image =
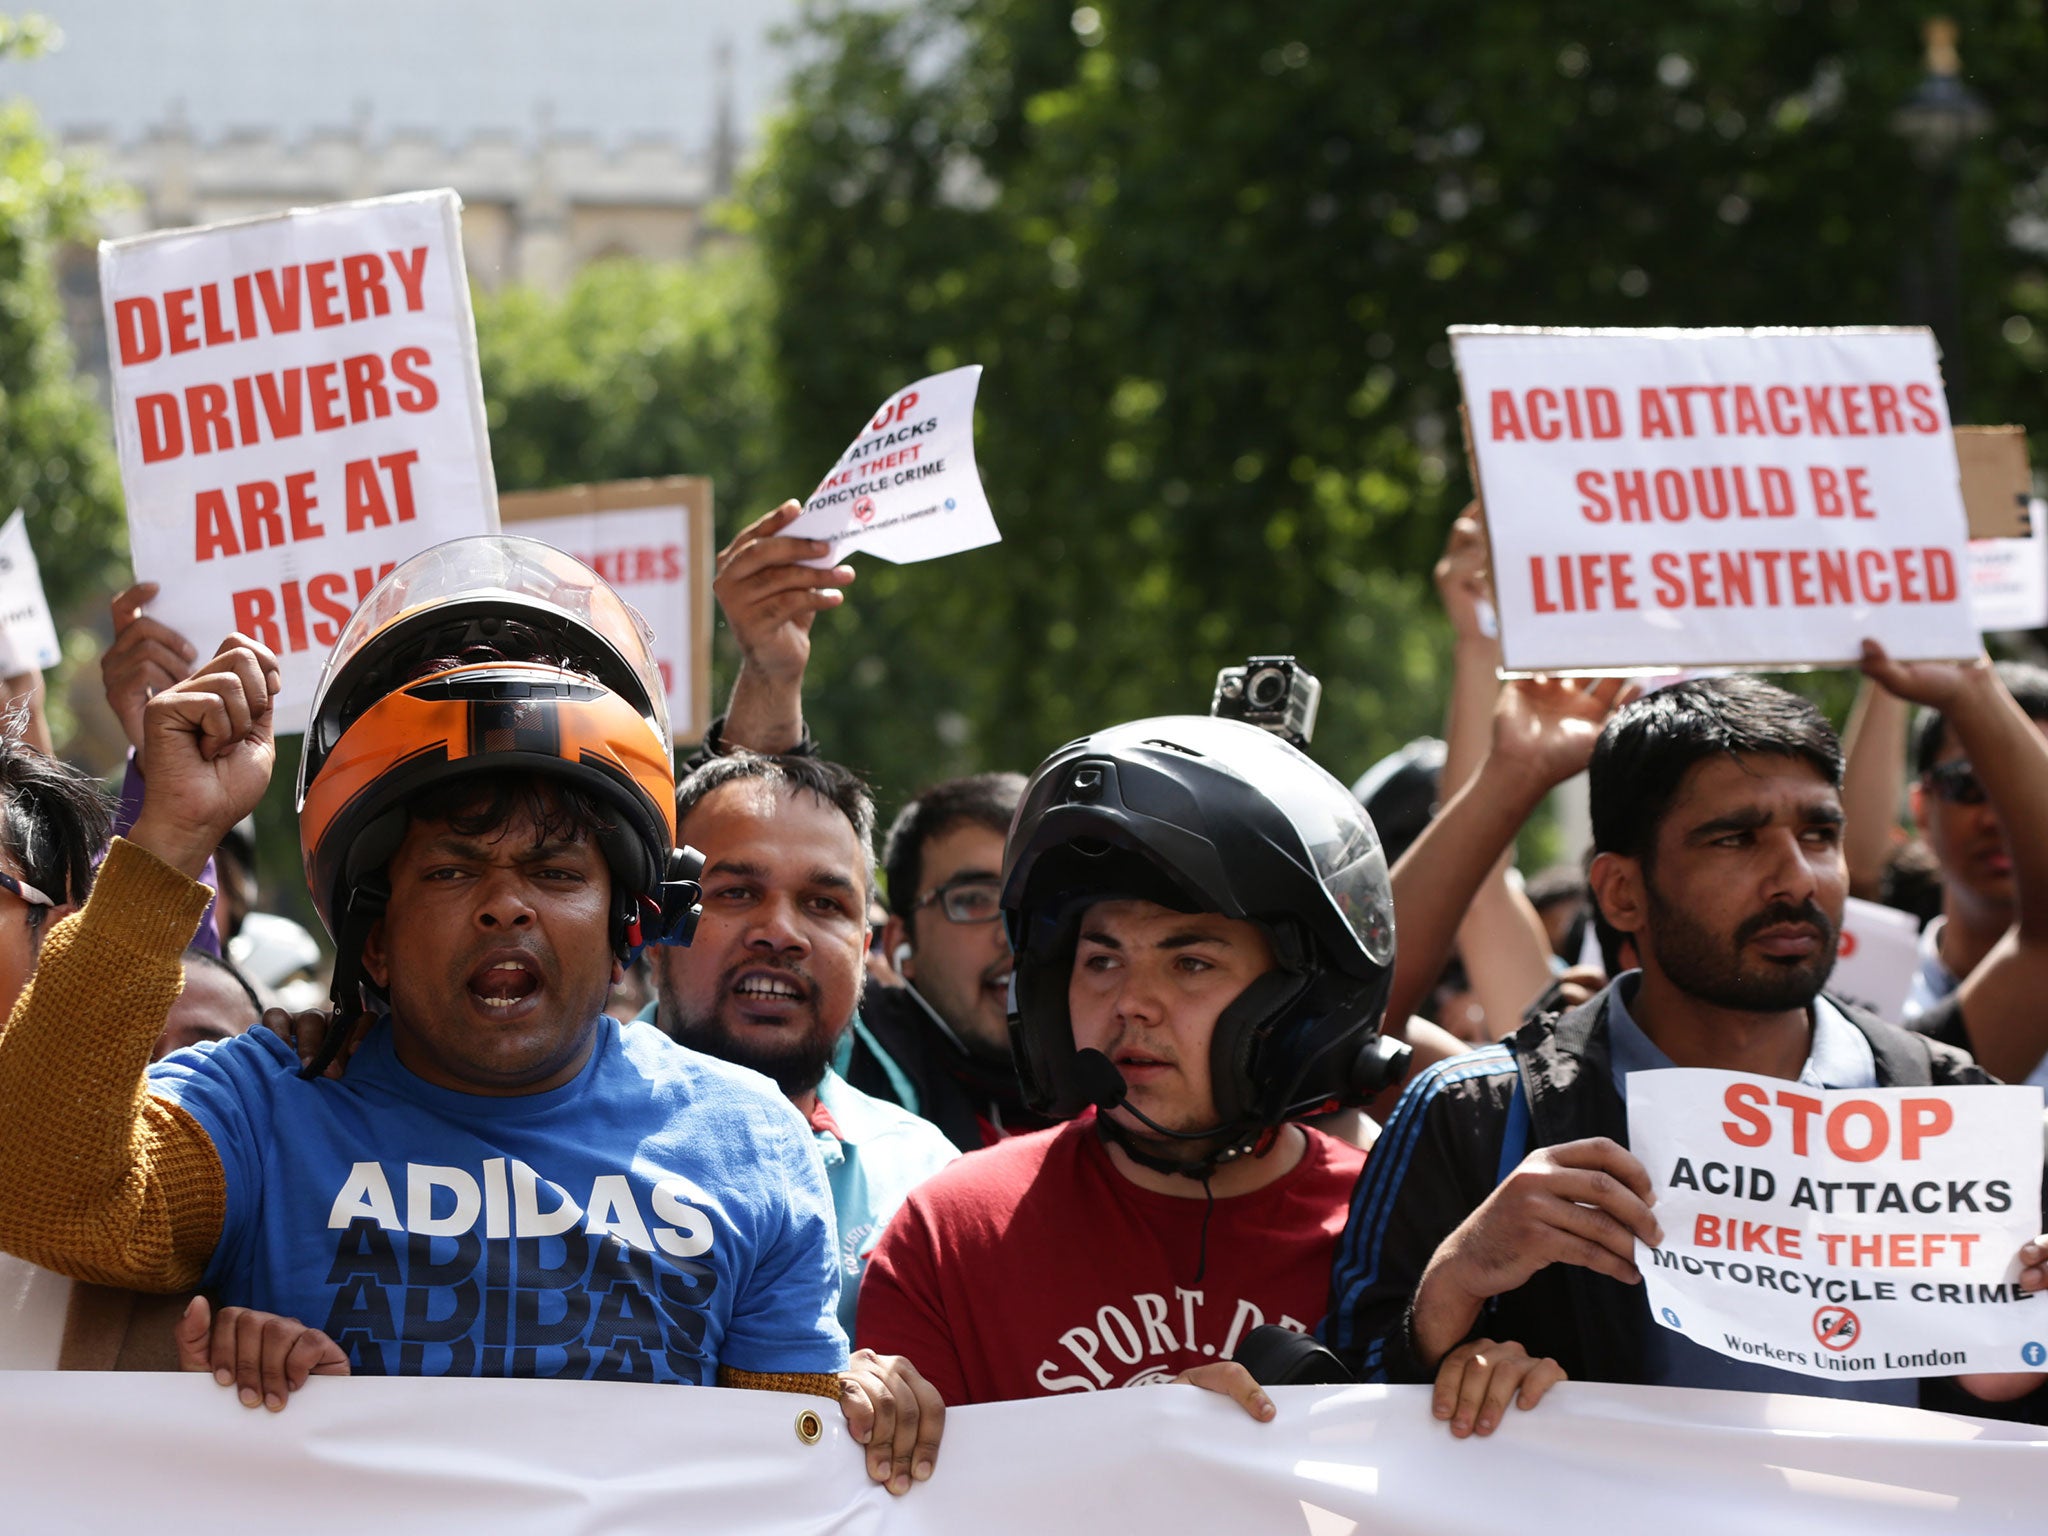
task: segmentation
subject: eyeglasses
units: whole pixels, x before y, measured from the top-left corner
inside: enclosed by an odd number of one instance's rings
[[[1975,806],[1984,804],[1989,797],[1969,761],[1960,759],[1936,765],[1923,776],[1925,782],[1943,802],[1953,805]]]
[[[955,924],[976,924],[994,921],[1000,914],[1000,881],[986,876],[968,876],[949,881],[927,893],[916,901],[912,910],[920,910],[937,903],[948,921]]]

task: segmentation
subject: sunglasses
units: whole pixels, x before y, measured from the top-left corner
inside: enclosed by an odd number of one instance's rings
[[[53,899],[31,884],[0,871],[0,888],[12,892],[28,907],[27,922],[32,933],[38,931],[45,910],[54,908],[57,904]]]
[[[1955,760],[1929,768],[1922,780],[1943,802],[1953,805],[1975,806],[1984,804],[1988,797],[1971,764],[1966,760]]]

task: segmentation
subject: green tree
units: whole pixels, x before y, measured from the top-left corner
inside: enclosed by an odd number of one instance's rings
[[[495,471],[501,490],[516,491],[593,481],[687,473],[712,476],[723,522],[764,510],[756,502],[789,494],[770,485],[772,425],[766,290],[752,257],[727,250],[685,266],[612,260],[583,270],[559,300],[521,288],[476,298],[476,320]]]
[[[1422,573],[1466,487],[1448,323],[1650,324],[1871,323],[1915,320],[1904,275],[1925,248],[1926,189],[1889,120],[1920,76],[1920,9],[1894,0],[1690,0],[1622,18],[1611,4],[1470,0],[1401,8],[1312,0],[1282,8],[1110,0],[1072,10],[1005,0],[936,0],[908,11],[823,7],[806,20],[808,57],[751,190],[757,236],[775,288],[774,333],[790,462],[823,466],[875,400],[923,370],[971,360],[988,364],[978,453],[1006,544],[934,567],[871,570],[822,647],[812,716],[836,747],[876,768],[891,788],[963,761],[1028,763],[1066,734],[1137,711],[1201,707],[1211,668],[1253,649],[1293,649],[1330,682],[1318,754],[1342,772],[1433,722],[1444,649]],[[1961,196],[1968,418],[2042,423],[2048,299],[2040,224],[2048,28],[2038,7],[1956,6],[1970,78],[2000,126],[1966,156]]]
[[[50,684],[50,712],[60,743],[71,735],[68,676],[92,668],[96,647],[93,625],[104,631],[106,596],[125,582],[126,537],[111,435],[87,385],[76,376],[64,328],[55,263],[60,246],[89,239],[100,194],[81,173],[60,160],[26,102],[0,103],[0,517],[24,508],[51,605],[66,636],[67,662]],[[53,40],[46,24],[0,18],[0,57],[35,54]],[[93,752],[94,768],[109,768],[105,752]]]

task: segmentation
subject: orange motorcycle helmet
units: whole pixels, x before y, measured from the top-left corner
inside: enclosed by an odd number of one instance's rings
[[[643,620],[589,567],[536,540],[500,535],[451,540],[400,564],[371,591],[347,623],[317,682],[297,783],[302,852],[315,907],[337,946],[335,1005],[350,1013],[361,1006],[360,947],[389,897],[384,870],[406,834],[412,797],[452,779],[486,773],[528,772],[580,790],[604,809],[613,824],[598,837],[614,881],[614,950],[628,962],[645,942],[687,943],[696,915],[698,857],[675,847],[674,781],[665,694]]]

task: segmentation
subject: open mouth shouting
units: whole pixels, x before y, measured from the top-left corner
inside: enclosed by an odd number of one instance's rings
[[[524,950],[500,948],[487,955],[467,976],[467,989],[472,1003],[491,1016],[505,1018],[517,1016],[536,1006],[545,984],[540,964],[534,956]]]

